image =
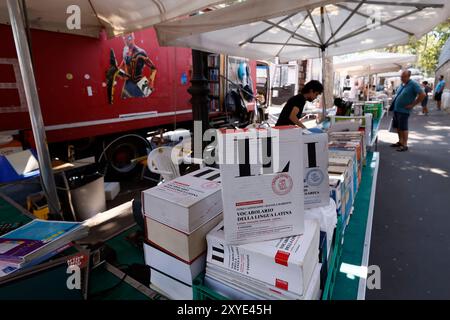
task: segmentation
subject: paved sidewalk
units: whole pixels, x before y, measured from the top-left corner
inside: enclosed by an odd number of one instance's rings
[[[421,116],[417,106],[410,118],[410,140],[408,152],[398,152],[388,145],[397,141],[397,135],[384,130],[380,132],[378,148],[380,152],[380,164],[376,196],[369,265],[379,265],[381,269],[381,290],[367,290],[365,299],[450,299],[450,226],[450,114],[443,111],[437,111],[432,103],[430,116]],[[387,118],[381,127],[387,129],[391,117]]]

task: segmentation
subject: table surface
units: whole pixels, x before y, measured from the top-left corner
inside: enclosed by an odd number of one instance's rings
[[[367,163],[362,172],[362,180],[355,198],[354,205],[354,210],[344,234],[344,240],[343,249],[332,297],[333,300],[349,300],[364,299],[365,287],[365,279],[358,277],[358,272],[365,272],[368,262],[368,256],[370,248],[370,239],[373,213],[375,196],[376,181],[379,163],[379,152],[367,152]],[[341,267],[344,263],[344,268]]]

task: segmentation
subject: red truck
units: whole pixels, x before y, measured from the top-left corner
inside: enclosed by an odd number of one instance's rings
[[[32,29],[30,38],[33,62],[41,107],[51,154],[55,157],[66,158],[69,149],[74,150],[77,158],[95,154],[99,156],[105,146],[118,137],[130,133],[145,136],[148,131],[164,127],[170,129],[191,127],[192,111],[189,91],[192,68],[191,48],[159,47],[155,30],[151,28],[128,35],[107,39],[105,35],[95,38]],[[30,121],[27,109],[11,28],[5,24],[0,26],[0,132],[12,130],[20,133],[23,141],[33,144]],[[116,163],[116,168],[127,168],[131,159],[142,156],[145,151],[143,140],[133,135],[119,141],[108,150],[108,158]],[[256,78],[256,62],[250,61],[251,77]]]

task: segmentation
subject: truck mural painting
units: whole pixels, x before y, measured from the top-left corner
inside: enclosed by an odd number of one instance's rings
[[[114,94],[114,87],[116,83],[116,77],[118,76],[124,79],[121,95],[122,99],[134,97],[148,97],[154,90],[154,81],[156,74],[156,67],[152,61],[148,56],[146,51],[136,45],[134,32],[123,36],[123,38],[125,45],[123,49],[122,63],[118,66],[114,51],[111,47],[110,53],[110,67],[107,72],[107,78],[108,100],[110,104],[113,104]],[[149,79],[144,75],[146,65],[150,70]]]

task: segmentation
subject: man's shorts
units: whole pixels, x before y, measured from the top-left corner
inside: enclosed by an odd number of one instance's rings
[[[438,92],[440,93],[435,93],[434,97],[435,99],[435,101],[441,101],[442,96],[442,92]]]
[[[409,114],[398,112],[394,112],[393,118],[393,122],[392,124],[393,128],[399,129],[401,131],[408,131],[408,126]]]

